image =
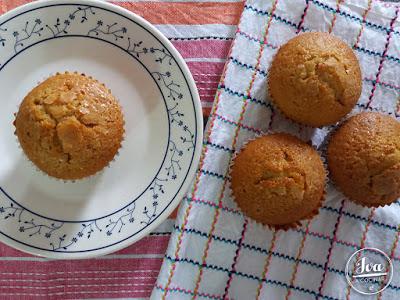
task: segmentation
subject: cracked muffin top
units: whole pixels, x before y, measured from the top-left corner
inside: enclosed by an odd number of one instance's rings
[[[333,180],[341,191],[349,198],[357,203],[367,206],[382,206],[392,203],[400,197],[400,123],[393,118],[389,116],[373,112],[364,112],[349,118],[331,137],[328,147],[328,162],[331,175]]]
[[[249,142],[235,157],[230,171],[232,196],[244,214],[258,222],[272,227],[285,229],[298,226],[300,220],[312,218],[317,213],[323,199],[326,179],[326,173],[319,154],[312,147],[295,137],[285,133],[278,133],[260,137]]]
[[[124,123],[120,105],[108,89],[102,84],[90,77],[76,73],[66,73],[52,76],[32,90],[24,99],[20,106],[14,123],[16,130],[15,132],[22,148],[30,160],[40,169],[49,175],[61,179],[79,179],[93,174],[104,168],[114,157],[120,148],[124,131]]]
[[[299,35],[290,40],[279,49],[273,61],[269,71],[268,87],[272,102],[289,118],[299,123],[315,127],[333,124],[337,122],[353,109],[360,96],[362,84],[360,66],[354,53],[343,41],[327,33],[313,32]]]

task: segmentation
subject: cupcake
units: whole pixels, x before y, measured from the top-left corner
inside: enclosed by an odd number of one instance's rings
[[[332,136],[327,148],[328,161],[331,177],[341,191],[350,199],[359,204],[371,207],[383,206],[391,203],[400,197],[400,123],[391,117],[383,114],[372,112],[364,112],[349,118]]]
[[[328,33],[314,32],[299,35],[289,41],[280,48],[274,58],[269,71],[268,83],[270,96],[272,101],[284,115],[296,122],[314,127],[318,127],[336,123],[353,109],[360,96],[362,84],[360,66],[354,53],[343,41]]]
[[[249,142],[234,158],[231,169],[231,184],[232,194],[234,199],[244,214],[258,222],[271,227],[285,229],[299,225],[299,220],[308,219],[317,214],[323,198],[326,179],[326,173],[319,154],[312,147],[295,137],[285,133],[279,133],[262,136]]]
[[[79,179],[92,175],[101,170],[112,160],[120,148],[124,131],[124,123],[120,105],[110,91],[102,84],[90,77],[76,73],[66,73],[52,76],[36,87],[25,97],[20,106],[14,122],[16,135],[25,154],[39,169],[51,176],[61,179]]]

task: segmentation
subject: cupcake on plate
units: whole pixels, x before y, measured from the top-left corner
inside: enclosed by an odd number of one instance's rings
[[[41,170],[51,176],[61,179],[80,179],[94,174],[107,166],[117,153],[123,140],[124,128],[124,121],[120,106],[110,90],[96,80],[83,74],[65,72],[51,77],[36,87],[25,97],[20,106],[14,122],[15,128],[15,133],[24,152],[31,161]]]
[[[316,32],[300,34],[279,48],[270,68],[268,82],[269,93],[272,101],[284,115],[296,122],[314,127],[318,127],[336,123],[352,110],[360,96],[362,84],[360,67],[357,59],[351,48],[340,39],[328,33]]]
[[[299,225],[299,221],[310,218],[317,214],[323,200],[326,180],[326,173],[321,159],[317,151],[307,144],[295,137],[284,133],[277,133],[259,137],[249,142],[234,158],[230,172],[232,194],[234,199],[244,214],[258,222],[271,227],[287,229]]]
[[[354,201],[359,204],[371,207],[383,206],[391,203],[397,200],[400,196],[400,123],[393,118],[389,116],[374,112],[363,112],[348,119],[332,136],[328,145],[327,153],[328,157],[328,163],[331,176],[336,185],[349,199]]]

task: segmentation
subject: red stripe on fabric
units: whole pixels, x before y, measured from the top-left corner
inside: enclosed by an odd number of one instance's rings
[[[29,292],[25,293],[21,292],[4,293],[0,294],[0,295],[6,297],[2,299],[32,299],[33,296],[36,300],[39,297],[46,299],[66,299],[99,298],[120,298],[118,294],[123,294],[129,297],[145,297],[146,295],[150,295],[151,290],[121,290],[117,291],[106,291],[91,293],[78,292],[72,293],[51,293]]]
[[[204,81],[200,79],[195,79],[197,85],[203,85],[210,86],[208,85],[215,86],[213,85],[218,86],[219,80],[208,79],[204,79],[206,80]]]
[[[356,41],[353,47],[355,48],[358,47],[359,42],[365,26],[367,16],[372,7],[372,0],[369,0],[368,3],[367,9],[365,11],[364,9],[362,24],[358,34],[357,37]]]
[[[136,243],[113,254],[115,255],[122,254],[138,254],[136,255],[145,254],[164,254],[168,244],[169,238],[168,234],[167,236],[148,236],[142,239]],[[16,258],[21,257],[33,257],[32,255],[25,253],[10,247],[4,244],[0,243],[0,257],[14,257]]]
[[[201,97],[203,106],[203,110],[207,109],[211,109],[213,102],[214,96],[208,95],[202,95]],[[207,117],[212,113],[210,111],[210,113]],[[205,114],[204,117],[206,117]]]
[[[215,95],[216,90],[218,87],[218,82],[212,83],[204,83],[197,81],[196,80],[196,84],[199,91],[200,92],[204,94],[210,93],[214,95]]]
[[[295,286],[295,282],[298,270],[299,263],[300,261],[299,259],[301,258],[306,240],[308,236],[311,220],[307,221],[306,229],[304,233],[295,259],[296,261],[295,266],[294,266],[290,282],[290,286]],[[289,288],[286,295],[285,300],[289,300],[289,298],[291,295],[292,288]]]
[[[266,281],[267,276],[270,263],[275,246],[275,244],[277,236],[277,232],[275,229],[273,232],[273,235],[269,249],[268,248],[268,253],[269,253],[266,257],[263,270],[262,276],[262,280],[259,284],[257,288],[257,294],[256,299],[258,300],[260,299],[261,291],[263,286],[263,282]]]
[[[334,244],[337,240],[337,234],[341,219],[343,215],[342,212],[344,208],[345,200],[343,199],[340,206],[338,215],[335,224],[333,234],[333,238],[330,242],[330,247],[329,247],[327,259],[324,267],[324,271],[320,285],[318,291],[319,294],[322,294],[324,287],[325,282],[328,269],[331,257]]]
[[[225,59],[227,56],[232,41],[210,40],[197,40],[195,41],[173,41],[172,43],[184,58],[220,58]]]
[[[296,34],[300,34],[299,33],[302,29],[302,27],[306,17],[310,4],[310,0],[306,0],[306,5],[304,9],[303,13],[301,17],[301,19],[297,27]]]
[[[127,289],[131,288],[138,289],[147,289],[147,291],[151,290],[155,284],[149,283],[85,283],[61,283],[54,285],[32,286],[25,284],[13,284],[9,286],[0,285],[0,295],[3,293],[11,293],[17,290],[21,292],[37,291],[46,292],[50,294],[54,294],[58,292],[61,292],[65,294],[82,294],[86,293],[90,294],[95,293],[102,293],[102,289],[106,288],[110,291],[117,291],[121,289]]]
[[[187,62],[187,64],[193,76],[196,80],[198,79],[207,80],[211,79],[219,81],[222,75],[222,73],[225,63],[223,62]]]
[[[214,96],[211,94],[201,94],[200,96],[202,103],[204,109],[207,108],[207,104],[213,103]],[[208,108],[211,108],[211,106],[208,106]]]
[[[343,1],[344,0],[337,0],[336,3],[337,5],[336,10],[333,14],[333,16],[329,29],[329,33],[331,33],[333,29],[336,22],[337,17],[337,13],[340,12],[340,6]]]
[[[30,0],[0,0],[0,13],[4,13],[12,9],[24,4],[31,2]]]
[[[201,2],[199,3],[193,2],[114,2],[110,2],[127,9],[143,17],[153,24],[183,24],[187,25],[192,24],[219,24],[234,25],[238,24],[243,7],[243,3],[237,2],[229,2],[225,3],[217,2]],[[0,0],[0,13],[3,13],[16,7],[31,2],[28,0]]]
[[[239,2],[227,2],[223,3],[219,2],[117,2],[114,3],[138,14],[146,19],[150,22],[156,24],[183,24],[187,25],[200,24],[216,24],[237,25],[239,21],[240,15],[243,9],[243,3]]]
[[[243,228],[241,234],[240,241],[239,239],[238,245],[236,250],[234,259],[231,268],[231,272],[230,270],[229,275],[227,283],[224,291],[224,295],[223,298],[225,299],[229,299],[228,296],[229,291],[233,277],[233,275],[236,271],[237,262],[239,258],[240,252],[243,242],[245,238],[247,228],[249,220],[246,218],[244,222]]]
[[[198,87],[208,87],[202,85],[201,82],[213,81],[218,83],[222,75],[223,70],[225,63],[217,62],[188,62],[187,64],[195,80]],[[200,97],[202,103],[210,103],[214,102],[216,91],[208,90],[199,90]],[[203,113],[204,117],[208,118],[211,113],[211,106],[209,107],[203,107]]]
[[[367,236],[368,231],[370,227],[371,221],[374,215],[376,208],[372,208],[368,217],[368,221],[365,225],[365,226],[361,239],[360,245],[360,249],[364,248]],[[350,283],[347,288],[346,295],[346,300],[349,300],[350,298],[351,291],[352,289]],[[360,251],[357,255],[356,261],[358,261],[360,257],[361,253]],[[352,273],[354,273],[356,267],[356,263],[354,263]],[[353,278],[350,280],[353,281]]]
[[[5,270],[12,273],[29,272],[33,269],[35,273],[46,273],[46,271],[55,271],[60,273],[75,272],[100,271],[102,270],[113,271],[150,270],[159,269],[163,258],[147,258],[145,259],[127,258],[123,260],[102,259],[82,260],[52,260],[44,262],[42,261],[14,261],[11,265],[9,261],[0,261],[0,270]]]
[[[58,286],[62,284],[74,287],[80,284],[95,285],[109,285],[115,283],[121,284],[121,286],[134,283],[139,286],[143,286],[151,283],[157,276],[157,272],[151,272],[140,276],[135,276],[123,275],[113,276],[113,274],[108,275],[108,277],[95,276],[89,277],[91,276],[78,275],[77,277],[72,276],[60,276],[49,278],[36,279],[26,278],[6,278],[1,277],[0,282],[0,288],[13,287],[20,285],[23,285],[28,287],[39,286]],[[151,282],[149,283],[149,279]]]
[[[216,88],[220,79],[222,75],[223,68],[226,63],[214,62],[189,62],[187,63],[195,81],[198,88],[201,101],[203,105],[206,103],[213,103],[215,98],[216,92]],[[204,117],[208,117],[211,112],[211,104],[209,107],[203,107],[203,112]]]
[[[204,268],[200,267],[198,275],[195,281],[194,295],[192,299],[195,300],[198,295],[198,291],[203,273],[203,269]],[[203,266],[206,262],[206,260],[208,256],[208,252],[211,244],[212,238],[212,234],[209,234],[205,249],[204,250],[202,258],[202,262],[201,266]],[[220,211],[221,210],[217,209],[213,219],[210,232],[214,232],[216,224],[217,223],[220,212]],[[223,189],[224,191],[225,185],[225,184],[224,184]]]
[[[2,243],[0,243],[0,256],[3,257],[33,257],[32,255],[22,252],[6,245]]]
[[[64,298],[88,298],[97,297],[108,298],[123,295],[126,297],[148,297],[155,283],[162,259],[126,259],[122,260],[104,259],[93,259],[91,260],[61,261],[49,261],[45,262],[29,261],[15,261],[11,264],[6,261],[0,261],[0,270],[7,270],[7,272],[0,272],[0,296],[8,295],[12,296],[23,296],[22,294],[32,294],[29,296],[40,296],[55,299],[59,296]]]
[[[5,1],[0,1],[0,14],[2,14],[6,12],[7,10],[6,11],[6,6],[4,2]]]
[[[164,293],[163,294],[162,298],[163,300],[167,297],[168,289],[171,283],[176,267],[176,262],[174,261],[171,266]],[[175,258],[179,257],[179,253],[181,246],[182,242],[183,230],[179,233],[178,238],[178,240],[175,247],[176,248],[175,253]],[[184,229],[187,223],[191,208],[192,208],[192,204],[190,203],[185,212],[184,217],[182,228],[183,229]],[[200,175],[197,175],[197,182]]]
[[[396,85],[391,83],[380,81],[382,80],[375,81],[375,79],[370,77],[368,78],[364,78],[364,80],[372,82],[376,82],[376,83],[381,85],[384,86],[397,90],[399,90],[400,92],[400,85]]]
[[[397,20],[400,7],[399,6],[396,10],[394,18],[391,20],[390,27],[390,31],[388,32],[384,51],[380,60],[378,70],[376,74],[376,78],[371,91],[366,107],[369,108],[373,100],[377,85],[377,82],[379,82],[381,73],[382,73],[383,68],[383,64],[386,58],[390,43],[393,31],[393,28],[396,20]]]
[[[209,102],[210,102],[210,98],[212,103],[214,98],[215,93],[213,92],[200,92],[200,96],[202,101],[202,104],[206,104],[203,102]],[[207,99],[204,101],[203,100],[205,98]]]
[[[233,121],[222,116],[222,115],[215,113],[212,115],[215,115],[219,119],[238,127],[239,128],[243,128],[248,129],[258,134],[262,134],[263,132],[263,131],[254,127],[242,124],[240,121],[238,122]]]
[[[394,240],[392,244],[391,251],[389,255],[390,259],[392,259],[394,258],[394,254],[397,247],[398,242],[400,237],[400,225],[399,225],[396,232]],[[377,300],[381,300],[382,298],[383,293],[378,293],[378,295]],[[386,266],[385,272],[388,272],[389,270],[390,265],[388,263]],[[383,280],[380,289],[381,289],[384,287],[385,283]]]

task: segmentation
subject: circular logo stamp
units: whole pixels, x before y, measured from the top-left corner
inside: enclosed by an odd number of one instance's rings
[[[389,257],[381,250],[374,248],[364,248],[353,253],[347,262],[345,270],[346,279],[351,287],[358,292],[365,295],[371,295],[381,293],[390,283],[393,276],[393,266]]]

